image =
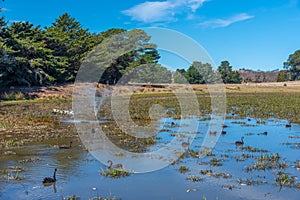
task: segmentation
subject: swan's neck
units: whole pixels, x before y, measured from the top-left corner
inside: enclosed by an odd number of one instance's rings
[[[53,178],[56,182],[56,169],[54,172]]]
[[[108,162],[109,164],[108,168],[111,168],[112,164],[112,161],[109,160]]]

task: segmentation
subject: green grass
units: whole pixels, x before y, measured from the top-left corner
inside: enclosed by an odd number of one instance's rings
[[[70,110],[72,105],[71,99],[61,98],[53,99],[42,99],[28,100],[4,102],[0,102],[0,130],[9,135],[13,135],[14,140],[12,143],[11,138],[6,138],[4,133],[1,137],[1,146],[14,146],[20,140],[27,135],[34,136],[44,135],[45,130],[51,135],[46,137],[65,137],[63,135],[76,134],[75,130],[67,126],[61,126],[56,122],[63,116],[53,116],[51,113],[53,109]],[[259,118],[262,122],[271,117],[274,118],[285,119],[295,123],[300,123],[300,93],[293,93],[289,92],[281,93],[272,92],[264,93],[248,93],[228,93],[226,99],[227,113],[233,113],[238,117],[242,118],[247,117]],[[156,104],[162,105],[165,109],[171,108],[175,111],[171,117],[177,119],[181,119],[181,110],[179,102],[176,96],[171,93],[157,93],[149,94],[135,94],[130,97],[129,112],[132,119],[135,123],[141,126],[146,126],[150,124],[149,109]],[[155,138],[137,139],[125,133],[118,127],[117,123],[109,123],[106,128],[102,128],[110,139],[122,148],[135,152],[145,152],[148,146],[155,144]],[[200,111],[202,116],[211,113],[211,98],[206,94],[197,93]],[[107,101],[101,108],[97,118],[114,119],[110,107],[110,101]],[[191,115],[197,114],[194,108],[186,108]],[[259,149],[248,148],[247,150],[251,152],[259,152]],[[181,96],[188,101],[190,96]],[[129,144],[125,144],[124,140],[129,141]],[[118,102],[122,104],[126,102]]]

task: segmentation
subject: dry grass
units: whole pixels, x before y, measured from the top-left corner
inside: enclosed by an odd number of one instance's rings
[[[130,95],[133,93],[138,94],[173,93],[178,91],[182,93],[186,92],[192,88],[197,94],[209,94],[209,90],[208,85],[195,85],[171,84],[135,86],[111,86],[100,84],[94,84],[97,88],[97,93],[100,93],[106,89],[109,88],[113,89],[115,95]],[[294,81],[292,82],[280,82],[258,83],[236,84],[232,84],[222,85],[215,88],[224,88],[227,94],[248,93],[300,93],[300,81]],[[7,94],[23,94],[17,98],[12,98],[19,100],[23,99],[24,97],[37,99],[44,98],[71,98],[73,94],[74,84],[64,84],[66,85],[54,86],[42,87],[20,88],[10,88],[6,90],[2,93],[2,97]],[[211,91],[215,90],[213,87]],[[3,98],[4,100],[8,98]]]

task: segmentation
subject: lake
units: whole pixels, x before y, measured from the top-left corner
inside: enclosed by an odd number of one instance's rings
[[[300,185],[300,125],[292,124],[291,128],[286,128],[287,120],[272,119],[264,120],[252,118],[241,118],[229,115],[224,123],[227,127],[223,129],[226,133],[208,133],[210,115],[202,117],[192,117],[181,120],[176,120],[171,118],[159,120],[154,145],[147,146],[146,152],[154,151],[169,143],[174,137],[178,137],[180,141],[190,143],[190,147],[180,148],[182,152],[176,152],[180,158],[161,169],[146,173],[133,173],[126,177],[114,178],[104,176],[100,173],[108,170],[106,166],[93,157],[85,148],[78,138],[70,138],[46,140],[42,142],[30,143],[24,146],[0,149],[0,167],[1,171],[0,180],[0,199],[56,199],[69,198],[74,195],[83,199],[91,199],[97,197],[116,199],[233,199],[299,199]],[[212,136],[219,137],[215,146],[212,151],[203,152],[206,156],[202,158],[197,158],[204,139],[207,134]],[[57,168],[57,184],[46,187],[41,183],[44,177],[52,176],[54,168]],[[57,144],[68,144],[73,141],[72,147],[68,149],[59,149]],[[236,146],[234,141],[240,141],[244,136],[244,146]],[[194,125],[189,132],[190,125],[198,124],[198,128],[194,132]]]

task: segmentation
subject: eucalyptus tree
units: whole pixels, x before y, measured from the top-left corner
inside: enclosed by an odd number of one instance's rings
[[[285,62],[284,63],[284,68],[285,68],[290,71],[291,76],[291,80],[300,80],[300,50],[296,50],[293,54],[290,54],[287,61]]]

